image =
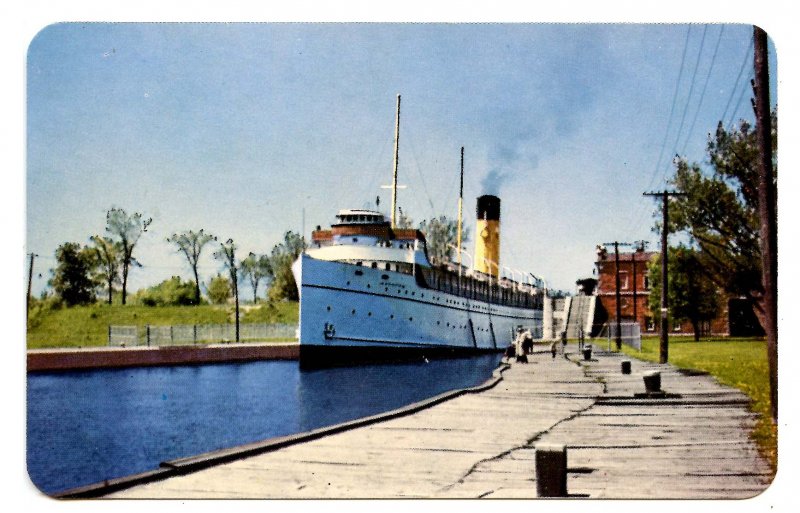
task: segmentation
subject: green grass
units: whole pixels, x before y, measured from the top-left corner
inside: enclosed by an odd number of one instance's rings
[[[47,348],[107,346],[108,325],[138,325],[221,324],[234,322],[234,307],[229,305],[221,305],[152,307],[133,305],[116,305],[96,304],[94,305],[55,309],[40,308],[32,310],[28,323],[27,344],[28,349]],[[298,307],[296,302],[279,302],[241,309],[241,323],[296,323],[298,319]]]
[[[750,338],[708,338],[695,343],[691,338],[674,338],[669,339],[669,362],[677,367],[704,371],[714,376],[720,383],[734,387],[742,391],[752,399],[751,409],[761,415],[751,435],[764,455],[769,460],[774,473],[777,466],[777,428],[771,419],[769,379],[766,344],[765,340]],[[659,362],[659,338],[649,337],[642,340],[642,352],[623,345],[623,352],[630,356],[649,361]]]

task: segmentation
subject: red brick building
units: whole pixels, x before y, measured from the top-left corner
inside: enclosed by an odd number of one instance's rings
[[[638,322],[643,333],[657,330],[648,306],[650,288],[647,273],[647,265],[650,259],[659,254],[645,251],[633,251],[619,254],[619,282],[620,316],[622,322]],[[598,247],[596,264],[598,282],[596,295],[609,319],[615,320],[617,308],[616,275],[617,266],[614,252]]]
[[[660,320],[657,313],[650,312],[649,303],[650,288],[647,271],[648,261],[659,258],[660,252],[634,251],[620,252],[618,268],[614,250],[598,246],[596,266],[598,284],[596,292],[600,311],[596,315],[612,321],[616,320],[617,296],[620,301],[620,317],[622,322],[636,322],[640,325],[642,333],[657,334],[660,329]],[[749,302],[741,298],[728,298],[720,307],[719,316],[701,326],[701,333],[705,335],[721,335],[750,336],[763,334]],[[672,321],[670,331],[677,334],[693,334],[693,328],[689,322]],[[619,272],[619,296],[617,295],[616,282],[617,268]]]

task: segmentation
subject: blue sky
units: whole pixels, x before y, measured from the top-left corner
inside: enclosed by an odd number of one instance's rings
[[[721,120],[751,119],[749,79],[753,74],[750,25],[337,24],[70,24],[46,26],[30,43],[27,59],[27,250],[39,254],[33,288],[37,294],[49,279],[55,247],[68,240],[87,244],[89,235],[104,232],[105,212],[113,206],[150,215],[154,221],[134,253],[145,267],[131,271],[131,291],[175,275],[191,276],[184,259],[164,239],[176,231],[203,229],[240,245],[240,255],[269,252],[285,231],[330,224],[337,209],[371,207],[380,194],[382,210],[389,210],[390,192],[379,187],[391,181],[396,94],[402,94],[400,149],[400,207],[417,222],[443,214],[456,217],[460,147],[465,146],[465,217],[472,236],[475,198],[488,191],[502,197],[501,264],[544,276],[552,287],[573,291],[575,279],[591,276],[596,243],[646,239],[658,250],[658,236],[651,231],[655,202],[641,193],[664,187],[676,151],[693,161],[705,161],[706,134]],[[221,269],[207,249],[200,272],[206,280]]]

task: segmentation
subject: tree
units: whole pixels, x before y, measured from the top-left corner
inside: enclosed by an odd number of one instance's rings
[[[127,281],[130,265],[136,265],[142,267],[140,263],[134,259],[133,254],[134,248],[142,234],[147,231],[148,226],[152,223],[152,218],[144,219],[142,214],[138,212],[130,215],[125,210],[118,208],[111,208],[107,213],[107,220],[106,231],[119,238],[119,242],[121,249],[122,283],[122,304],[126,305],[127,289]]]
[[[173,243],[178,246],[178,251],[183,253],[187,260],[193,272],[195,284],[194,291],[194,304],[199,305],[201,300],[200,285],[198,270],[199,259],[202,252],[203,247],[212,240],[216,240],[216,236],[206,233],[201,228],[197,233],[191,230],[178,234],[178,232],[167,238],[167,242]]]
[[[218,274],[210,280],[207,289],[207,293],[209,301],[214,304],[224,304],[231,296],[231,288],[229,279],[219,274]]]
[[[50,272],[54,275],[49,282],[58,296],[69,306],[79,305],[94,302],[95,298],[94,292],[95,284],[91,278],[91,253],[77,243],[68,242],[59,246],[55,253],[57,264],[56,268]]]
[[[298,288],[291,270],[292,264],[305,249],[305,240],[301,235],[288,230],[284,235],[284,241],[274,246],[269,258],[270,266],[268,276],[271,282],[269,293],[270,300],[285,300],[297,301],[299,297]]]
[[[159,284],[137,292],[136,297],[137,301],[146,306],[185,306],[195,304],[194,284],[189,281],[183,281],[178,275],[163,281]]]
[[[240,321],[239,314],[238,276],[237,275],[238,267],[235,255],[236,245],[232,239],[228,239],[225,243],[221,243],[220,248],[214,253],[214,257],[222,261],[225,267],[229,272],[231,285],[233,289],[233,293],[235,302],[235,338],[238,343],[240,339],[239,332]]]
[[[396,228],[401,229],[413,229],[413,219],[405,214],[402,208],[398,206],[398,214],[397,218],[395,222]]]
[[[122,250],[121,245],[110,238],[97,235],[90,237],[94,245],[91,249],[94,255],[95,280],[103,284],[107,292],[107,303],[112,305],[114,284],[120,284],[120,278],[119,274],[121,262]]]
[[[426,236],[428,256],[433,264],[443,264],[449,261],[453,260],[454,249],[457,243],[458,227],[457,220],[452,220],[443,215],[428,221],[424,220],[419,224],[419,228]],[[469,238],[469,234],[468,229],[463,229],[462,234],[462,244],[468,242]]]
[[[260,281],[265,277],[269,277],[271,268],[269,256],[264,255],[258,256],[251,252],[241,263],[241,269],[242,273],[249,281],[253,291],[253,302],[257,304],[258,300],[257,292]]]
[[[668,306],[673,320],[687,320],[692,324],[695,342],[700,340],[700,326],[703,321],[709,321],[718,316],[720,299],[717,286],[707,275],[702,265],[699,252],[683,246],[675,248],[669,248],[668,268],[667,268],[669,284],[668,297]],[[649,298],[649,306],[651,311],[656,312],[660,311],[661,272],[659,259],[655,258],[648,263],[648,275],[651,286],[651,292]]]
[[[700,264],[712,281],[728,294],[747,297],[755,306],[755,313],[764,327],[764,315],[758,209],[758,176],[756,135],[749,123],[741,121],[738,127],[729,132],[720,123],[713,137],[710,136],[707,150],[712,168],[710,173],[705,171],[697,164],[690,164],[681,158],[676,161],[676,172],[671,182],[677,190],[687,195],[677,198],[670,206],[671,231],[683,231],[689,235],[693,246],[699,249],[698,258]],[[777,111],[772,111],[772,144],[775,149],[777,142]],[[773,158],[773,174],[777,177],[777,160]]]

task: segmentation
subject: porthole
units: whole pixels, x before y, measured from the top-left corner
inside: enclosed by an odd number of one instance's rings
[[[331,307],[329,306],[327,306],[327,311],[331,311]]]
[[[372,313],[370,312],[368,312],[368,317],[371,317],[372,315]]]
[[[409,317],[409,321],[413,321],[413,317]]]
[[[385,292],[388,292],[389,289],[387,288],[389,287],[385,287]]]
[[[354,308],[351,312],[352,315],[355,315],[356,311]]]
[[[390,279],[388,278],[390,277],[386,274],[382,274],[381,277],[381,279],[386,280]]]
[[[394,319],[394,315],[392,313],[390,316],[390,319]]]
[[[372,287],[370,286],[372,285],[368,284],[366,286],[368,289]]]

